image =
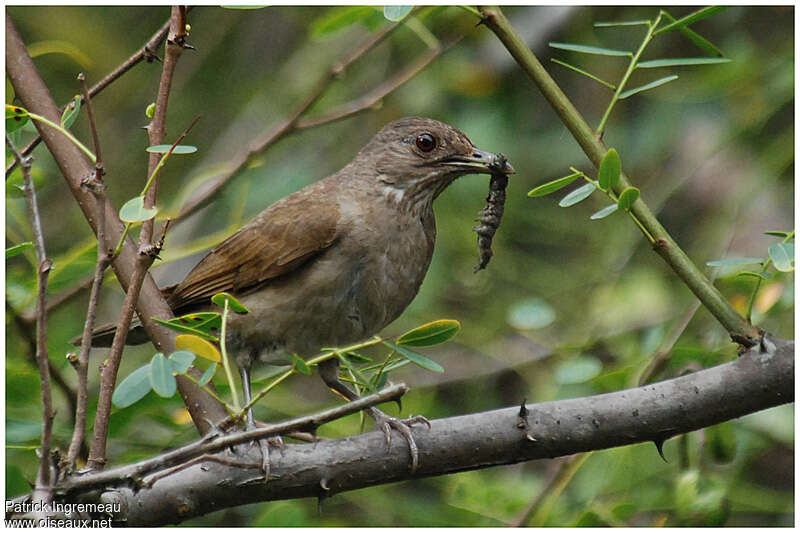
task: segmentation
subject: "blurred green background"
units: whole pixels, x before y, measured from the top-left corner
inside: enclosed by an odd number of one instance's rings
[[[415,12],[413,20],[348,69],[310,113],[311,117],[362,95],[426,51],[426,41],[464,38],[376,107],[357,116],[287,137],[254,160],[210,205],[169,232],[162,260],[152,271],[161,285],[178,281],[210,246],[275,200],[341,168],[384,123],[408,115],[428,116],[457,126],[484,150],[504,152],[517,170],[509,185],[505,216],[494,242],[495,256],[486,270],[473,275],[477,254],[473,222],[488,189],[486,177],[465,176],[436,200],[438,242],[430,271],[414,303],[384,334],[393,335],[437,318],[456,318],[463,331],[450,343],[421,351],[447,368],[443,376],[407,366],[390,377],[411,385],[403,411],[437,418],[535,401],[584,396],[634,386],[656,349],[693,301],[692,294],[651,250],[631,221],[619,214],[594,222],[588,216],[608,203],[597,195],[568,210],[556,206],[560,195],[529,199],[525,194],[538,184],[567,174],[571,165],[595,175],[587,159],[551,109],[494,36],[464,9],[428,7]],[[676,72],[679,80],[619,102],[606,128],[604,142],[620,151],[624,169],[671,233],[698,265],[724,257],[762,257],[775,241],[763,231],[793,229],[794,163],[794,12],[792,7],[734,7],[692,26],[733,60],[726,64],[635,72],[630,87]],[[191,10],[189,42],[198,49],[181,56],[169,104],[166,138],[171,142],[198,114],[203,117],[184,143],[198,146],[197,154],[172,158],[160,176],[159,203],[163,211],[173,210],[214,171],[292,111],[330,67],[370,34],[388,24],[379,8],[356,9],[319,6],[238,10],[202,6]],[[790,404],[667,441],[664,464],[651,443],[593,453],[559,493],[550,491],[536,523],[559,525],[789,525],[794,523],[794,415]],[[522,517],[562,462],[554,459],[341,493],[321,505],[311,499],[242,506],[193,520],[192,525],[504,526]],[[48,7],[7,7],[56,101],[63,105],[78,91],[77,72],[85,72],[91,85],[136,51],[169,16],[169,7]],[[507,7],[509,19],[592,126],[596,127],[612,94],[608,89],[549,61],[554,56],[616,83],[628,63],[625,58],[583,55],[547,47],[548,40],[634,50],[642,39],[644,27],[595,28],[595,21],[655,18],[657,7]],[[35,301],[34,257],[31,251],[6,263],[6,496],[27,492],[34,477],[41,416],[38,377],[32,358],[32,325],[24,320]],[[143,62],[94,99],[111,199],[118,207],[140,190],[146,178],[145,107],[155,99],[161,64]],[[49,291],[54,297],[77,286],[93,270],[95,255],[91,232],[45,148],[35,150],[34,168],[48,251],[54,262]],[[110,464],[133,462],[196,437],[177,397],[167,400],[152,395],[111,416]],[[735,347],[710,314],[701,308],[678,341],[659,379],[736,359]],[[257,418],[271,420],[309,412],[338,402],[315,377],[296,376],[256,408]],[[794,275],[773,272],[755,302],[754,323],[786,339],[794,336]],[[51,361],[70,387],[76,380],[65,356],[83,324],[88,291],[83,290],[50,313],[48,343]],[[31,239],[18,170],[6,181],[6,245]],[[654,39],[643,59],[702,56],[689,41],[672,31]],[[729,269],[718,273],[717,286],[742,311],[754,282]],[[65,449],[71,434],[71,415],[62,388],[56,386],[56,443]],[[109,274],[100,308],[100,322],[115,320],[124,294]],[[152,346],[128,348],[119,375],[123,377],[150,359]],[[320,435],[334,437],[360,431],[358,416],[323,427]],[[90,364],[90,396],[97,399],[97,369],[107,351],[94,350]],[[90,145],[88,122],[83,112],[72,131]],[[16,135],[21,146],[33,137],[29,125]],[[668,8],[677,18],[690,12],[690,7]]]

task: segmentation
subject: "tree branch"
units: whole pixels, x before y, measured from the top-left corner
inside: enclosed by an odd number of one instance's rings
[[[93,86],[89,91],[89,96],[94,97],[119,78],[134,66],[143,60],[150,62],[157,58],[155,52],[168,33],[170,21],[168,20],[162,26],[141,48],[105,77]],[[22,151],[22,155],[27,155],[41,142],[42,138],[37,135]],[[16,161],[12,161],[6,169],[6,178],[8,178],[11,172],[16,167]]]
[[[23,157],[7,133],[5,141],[21,169],[24,183],[24,189],[37,260],[38,286],[36,332],[36,359],[39,372],[43,409],[43,422],[38,470],[34,490],[34,497],[37,501],[50,502],[52,498],[51,457],[50,452],[54,414],[52,402],[49,368],[50,364],[47,347],[47,293],[48,277],[52,262],[47,256],[35,188],[30,172],[32,161],[32,157]]]
[[[27,53],[26,48],[10,17],[6,13],[6,71],[17,95],[27,109],[58,123],[59,111],[52,97]],[[83,179],[94,171],[94,167],[80,150],[61,134],[46,126],[36,124],[40,134],[59,167],[79,205],[93,230],[97,232],[98,215],[92,194],[82,186]],[[150,317],[171,318],[172,313],[151,276],[147,273],[142,284],[141,297],[137,304],[137,312],[157,349],[169,352],[174,342],[174,333],[153,323]],[[196,426],[201,434],[207,433],[213,424],[226,418],[228,413],[213,398],[185,378],[179,377],[178,387]],[[119,256],[111,263],[117,277],[124,289],[128,287],[136,266],[138,252],[132,241],[127,239]],[[108,242],[118,242],[124,228],[116,211],[110,201],[106,200],[103,206]]]
[[[112,398],[123,351],[143,282],[148,271],[161,249],[163,237],[158,245],[152,244],[154,222],[152,218],[143,222],[139,238],[139,251],[135,267],[126,294],[109,355],[101,370],[101,382],[92,440],[87,466],[91,470],[103,469],[106,460],[106,447]],[[183,50],[186,31],[186,8],[182,6],[173,6],[165,55],[153,119],[148,127],[150,145],[162,144],[164,138],[167,107],[173,77],[177,62]],[[144,207],[152,207],[156,206],[157,190],[157,181],[154,181],[145,195]],[[162,154],[150,153],[147,176],[152,176],[155,172]]]
[[[704,305],[727,330],[734,341],[746,347],[758,344],[761,332],[741,316],[724,298],[682,250],[656,218],[641,197],[632,204],[631,212],[654,240],[653,248],[667,263]],[[530,49],[517,34],[499,7],[478,6],[483,17],[482,21],[499,39],[548,101],[595,167],[599,166],[601,160],[608,150],[570,101],[547,72]],[[615,189],[617,195],[632,184],[623,172]]]
[[[420,453],[420,467],[414,475],[409,472],[407,447],[399,440],[388,452],[381,431],[311,444],[288,445],[271,466],[270,483],[263,483],[257,448],[248,448],[237,459],[254,465],[253,469],[229,466],[216,461],[200,462],[156,481],[151,487],[130,488],[130,479],[104,492],[84,486],[69,493],[70,502],[86,496],[98,501],[120,501],[123,511],[113,518],[131,526],[150,526],[176,523],[224,508],[255,502],[306,497],[324,497],[369,486],[537,459],[550,458],[649,441],[659,441],[794,400],[794,343],[766,335],[762,347],[753,348],[734,361],[677,378],[642,387],[589,397],[527,405],[524,413],[517,407],[431,421],[431,430],[414,430]],[[105,476],[124,473],[124,468],[99,474]]]

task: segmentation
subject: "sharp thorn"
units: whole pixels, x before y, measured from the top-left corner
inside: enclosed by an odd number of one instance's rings
[[[665,441],[666,440],[663,439],[659,440],[654,440],[653,442],[655,445],[660,456],[664,461],[665,463],[669,463],[665,456],[663,452],[663,446]]]

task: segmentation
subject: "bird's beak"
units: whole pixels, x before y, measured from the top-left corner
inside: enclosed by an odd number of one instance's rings
[[[473,147],[471,154],[458,154],[447,158],[443,162],[464,171],[468,171],[472,173],[496,173],[511,174],[515,173],[515,169],[510,165],[504,155],[487,152]]]

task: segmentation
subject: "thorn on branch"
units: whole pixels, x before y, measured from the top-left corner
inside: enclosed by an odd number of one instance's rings
[[[658,439],[653,441],[653,442],[657,449],[658,453],[665,463],[669,463],[665,456],[663,450],[663,446],[665,442],[665,439],[662,439],[658,440]]]

